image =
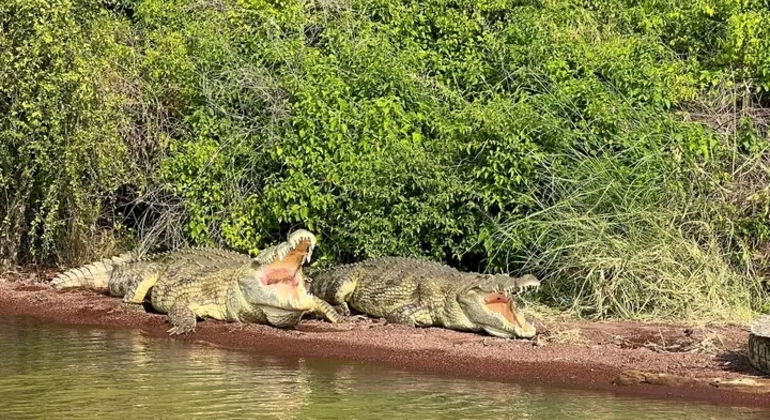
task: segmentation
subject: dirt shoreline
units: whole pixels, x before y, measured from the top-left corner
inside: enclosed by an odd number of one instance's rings
[[[678,399],[724,405],[752,407],[770,407],[770,380],[761,377],[749,364],[745,356],[746,331],[739,327],[697,328],[671,324],[628,322],[538,322],[539,336],[537,340],[505,340],[482,335],[433,328],[425,329],[383,324],[369,319],[335,326],[322,321],[304,320],[293,330],[283,330],[261,325],[247,325],[208,320],[200,323],[195,333],[176,340],[204,342],[218,347],[286,356],[329,358],[379,363],[393,367],[457,377],[559,386],[565,388],[611,392],[618,395]],[[118,308],[119,300],[94,291],[78,290],[59,292],[44,283],[34,281],[27,277],[0,277],[0,316],[16,315],[31,316],[64,324],[93,325],[139,329],[152,336],[167,336],[165,315],[140,312],[125,313]]]

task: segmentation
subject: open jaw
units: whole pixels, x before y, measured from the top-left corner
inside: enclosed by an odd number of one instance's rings
[[[524,338],[530,338],[534,336],[536,332],[534,325],[528,322],[520,311],[515,308],[511,299],[508,295],[498,292],[492,292],[485,295],[484,304],[487,309],[498,317],[503,319],[508,328],[503,329],[485,325],[484,329],[492,335],[507,337],[514,336]]]
[[[264,262],[261,267],[262,274],[260,278],[261,283],[269,289],[274,290],[279,298],[286,299],[297,299],[308,296],[304,282],[302,267],[305,262],[309,262],[316,242],[314,235],[306,230],[299,230],[290,235],[287,240],[276,247],[269,250],[270,254],[264,257]]]

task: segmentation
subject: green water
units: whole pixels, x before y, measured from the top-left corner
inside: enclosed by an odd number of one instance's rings
[[[218,419],[249,418],[254,419],[553,419],[756,419],[770,417],[770,411],[619,397],[608,394],[595,394],[505,383],[439,378],[359,363],[311,359],[290,359],[220,349],[180,342],[166,338],[148,337],[137,331],[53,325],[26,318],[0,318],[0,419],[191,419],[195,418]]]

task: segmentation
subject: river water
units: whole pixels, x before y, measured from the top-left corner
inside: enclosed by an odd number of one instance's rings
[[[179,342],[169,338],[149,337],[138,331],[56,325],[22,317],[0,318],[0,419],[235,419],[509,419],[757,419],[770,417],[770,411],[632,398],[505,383],[439,378],[364,363],[311,359],[281,358]]]

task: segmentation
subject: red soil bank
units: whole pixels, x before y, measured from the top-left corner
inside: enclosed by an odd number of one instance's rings
[[[716,404],[770,407],[770,383],[751,368],[745,356],[747,333],[740,327],[710,328],[690,328],[684,325],[629,322],[538,322],[539,335],[536,340],[508,340],[435,328],[421,329],[364,320],[337,325],[315,320],[304,320],[292,330],[283,330],[261,325],[232,324],[213,320],[199,322],[196,332],[175,340],[203,342],[219,347],[284,356],[332,358],[381,363],[394,367],[459,377],[556,385],[562,387],[611,392],[624,395],[704,401]],[[140,329],[151,335],[166,336],[168,327],[164,315],[141,312],[126,313],[117,308],[120,300],[95,291],[79,290],[58,292],[43,282],[36,282],[27,277],[0,277],[0,315],[26,315],[62,323]],[[749,392],[711,382],[712,378],[734,379],[749,378],[767,382],[767,387],[750,387]],[[630,375],[633,380],[619,381],[619,377],[629,377],[627,371],[670,374],[664,385],[639,382],[639,373]],[[702,379],[695,383],[687,380]]]

